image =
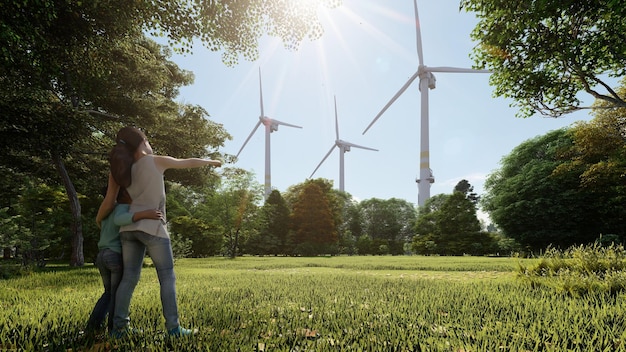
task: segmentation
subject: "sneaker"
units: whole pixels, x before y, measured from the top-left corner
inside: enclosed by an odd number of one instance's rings
[[[168,336],[172,337],[176,337],[189,336],[194,335],[198,333],[198,329],[189,329],[183,328],[179,325],[178,327],[168,330]]]
[[[121,339],[133,334],[139,334],[143,333],[143,330],[135,328],[126,327],[122,329],[115,329],[110,332],[110,336],[115,339]]]

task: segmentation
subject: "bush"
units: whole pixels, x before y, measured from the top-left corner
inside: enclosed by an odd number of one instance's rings
[[[549,248],[537,263],[527,267],[520,265],[519,270],[520,277],[527,281],[534,287],[542,286],[552,288],[559,292],[576,296],[597,292],[603,292],[613,294],[624,291],[626,287],[626,251],[622,245],[611,245],[604,247],[596,243],[592,245],[571,247],[563,251],[553,248]]]
[[[0,264],[0,280],[3,280],[15,278],[28,275],[33,272],[34,269],[32,265],[20,265],[19,261],[13,260],[3,260]]]

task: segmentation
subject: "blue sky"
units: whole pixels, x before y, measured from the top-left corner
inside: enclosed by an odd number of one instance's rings
[[[193,54],[172,58],[180,67],[195,72],[195,83],[181,90],[180,101],[203,106],[209,113],[212,120],[222,124],[233,137],[221,151],[236,155],[258,120],[260,113],[258,71],[262,72],[265,116],[304,127],[300,129],[283,126],[271,134],[271,187],[284,193],[288,187],[305,181],[335,142],[335,129],[333,96],[337,98],[340,139],[379,150],[372,151],[353,148],[345,154],[345,190],[358,200],[399,198],[417,204],[417,186],[414,180],[419,173],[419,93],[417,80],[364,135],[362,133],[376,115],[416,70],[418,65],[412,0],[343,0],[343,6],[321,12],[325,33],[315,41],[305,39],[298,51],[286,51],[279,39],[263,38],[260,48],[260,58],[253,63],[242,59],[238,65],[229,68],[221,62],[221,54],[196,45]],[[488,74],[436,73],[437,87],[429,93],[430,117],[430,162],[436,181],[431,188],[431,195],[451,192],[459,180],[467,179],[481,195],[485,178],[499,167],[499,161],[523,141],[590,117],[586,110],[557,119],[536,116],[529,119],[518,119],[509,99],[493,98]],[[470,39],[470,33],[477,22],[473,14],[459,11],[459,0],[418,1],[425,66],[471,67],[470,53],[475,44]],[[242,152],[235,166],[255,172],[259,184],[264,184],[264,133],[261,125]],[[339,188],[339,152],[335,150],[313,176],[333,180],[335,188]],[[589,97],[583,96],[587,105],[594,101]]]

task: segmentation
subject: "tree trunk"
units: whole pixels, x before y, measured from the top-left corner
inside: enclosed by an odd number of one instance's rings
[[[232,259],[236,258],[237,254],[237,252],[238,242],[240,229],[238,227],[237,230],[235,232],[234,238],[232,242],[231,243],[230,258]]]
[[[53,154],[52,158],[55,166],[57,169],[65,187],[68,197],[73,220],[70,226],[70,230],[72,234],[72,249],[70,262],[70,266],[84,266],[83,241],[81,214],[81,208],[75,188],[68,174],[61,156],[57,154]]]

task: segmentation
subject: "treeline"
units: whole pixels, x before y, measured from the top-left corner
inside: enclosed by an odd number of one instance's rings
[[[513,248],[500,248],[491,235],[481,232],[481,226],[476,216],[475,194],[464,192],[472,187],[465,181],[460,182],[467,187],[445,196],[457,200],[467,201],[467,215],[458,226],[459,232],[452,236],[457,239],[458,252],[438,251],[430,247],[424,251],[416,232],[427,215],[419,217],[413,204],[401,199],[371,199],[356,201],[347,193],[334,189],[331,181],[323,179],[308,180],[300,184],[292,186],[282,194],[275,189],[264,202],[262,185],[255,181],[255,176],[248,171],[225,167],[220,175],[204,186],[196,186],[167,182],[167,194],[168,224],[176,257],[189,257],[259,255],[311,256],[316,255],[399,255],[415,253],[424,254],[474,254],[478,255],[508,251]],[[39,184],[22,187],[14,206],[3,209],[0,215],[3,227],[0,243],[6,257],[18,257],[26,264],[44,263],[48,259],[67,260],[71,251],[71,220],[67,198],[60,185],[51,186]],[[85,229],[84,254],[88,261],[93,260],[97,251],[98,231],[93,220],[102,196],[97,194],[79,196],[83,204]],[[440,221],[448,222],[457,217],[454,213],[442,214]],[[473,231],[485,237],[479,240],[467,236]],[[436,199],[443,199],[444,195],[438,195]],[[440,241],[439,249],[445,248]]]

